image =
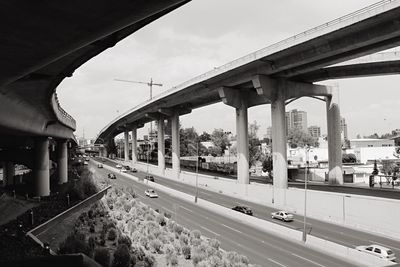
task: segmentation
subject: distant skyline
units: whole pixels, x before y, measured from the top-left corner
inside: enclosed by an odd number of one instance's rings
[[[83,128],[87,137],[96,137],[100,130],[120,114],[141,103],[149,98],[149,89],[146,85],[118,82],[113,79],[122,79],[149,82],[151,77],[157,83],[163,83],[162,87],[152,87],[154,96],[174,86],[235,59],[294,35],[377,2],[366,0],[355,0],[319,1],[313,0],[301,1],[289,0],[285,1],[259,0],[246,1],[232,0],[193,0],[193,1],[145,27],[93,59],[75,71],[73,77],[64,80],[57,90],[62,107],[77,120],[76,136],[82,136]],[[382,134],[400,127],[400,120],[396,109],[400,102],[398,87],[400,77],[396,75],[376,77],[338,80],[323,82],[338,87],[342,117],[346,118],[349,138],[355,138],[357,134],[363,135]],[[235,132],[234,109],[221,103],[194,110],[180,119],[183,127],[195,127],[198,133],[205,131],[212,132],[215,127]],[[307,112],[309,125],[317,125],[321,127],[321,134],[326,133],[325,103],[314,99],[304,98],[289,104],[287,110],[298,108]],[[259,136],[265,135],[270,122],[270,104],[249,108],[249,123],[256,121],[260,125]],[[139,130],[139,137],[148,132],[146,127]]]

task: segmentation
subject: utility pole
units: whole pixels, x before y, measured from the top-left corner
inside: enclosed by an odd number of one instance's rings
[[[149,100],[151,100],[153,98],[152,93],[152,87],[155,86],[164,86],[160,83],[154,83],[151,77],[150,82],[134,81],[132,80],[116,79],[113,80],[117,81],[131,83],[144,84],[148,85],[150,90],[150,96]],[[152,147],[151,139],[153,130],[152,129],[152,120],[150,123],[150,135],[149,133],[150,141],[150,146]]]

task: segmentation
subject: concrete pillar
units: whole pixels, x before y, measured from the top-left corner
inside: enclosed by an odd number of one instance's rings
[[[59,140],[57,143],[57,157],[58,177],[58,184],[63,184],[68,182],[68,157],[67,140]]]
[[[339,106],[335,98],[331,97],[326,97],[327,122],[328,138],[328,163],[329,167],[328,180],[330,184],[343,184],[342,161],[341,137],[340,118],[340,111]]]
[[[172,145],[172,168],[175,173],[176,173],[177,177],[176,176],[177,180],[179,178],[180,170],[180,143],[179,122],[179,114],[176,110],[172,116],[171,115]]]
[[[158,121],[157,138],[158,136],[158,165],[160,172],[161,176],[165,174],[165,150],[164,131],[164,119],[161,115],[161,117]]]
[[[130,131],[126,130],[124,132],[124,161],[127,162],[129,161],[129,132]]]
[[[249,152],[248,129],[248,120],[247,105],[246,101],[242,97],[241,106],[238,108],[236,108],[236,121],[237,143],[237,157],[238,179],[239,184],[249,184]]]
[[[277,97],[271,104],[272,135],[272,143],[273,165],[273,183],[275,188],[287,188],[287,139],[286,132],[285,109],[285,92],[284,88],[280,88],[277,91]]]
[[[33,196],[46,196],[50,195],[50,182],[49,159],[49,140],[46,138],[39,138],[35,140],[34,162],[33,171]]]
[[[14,185],[15,167],[13,162],[7,161],[5,161],[3,167],[3,185],[5,186],[9,186]]]
[[[138,128],[134,127],[131,132],[132,136],[132,163],[135,164],[137,163],[137,129]]]

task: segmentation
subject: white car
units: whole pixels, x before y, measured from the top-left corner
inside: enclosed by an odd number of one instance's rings
[[[117,163],[116,168],[122,168],[122,165],[118,164]]]
[[[271,213],[271,217],[274,219],[278,219],[286,222],[291,221],[293,221],[294,217],[294,215],[288,212],[284,211],[276,211],[278,212],[273,212]]]
[[[394,262],[396,259],[395,253],[390,249],[379,245],[373,244],[372,245],[364,246],[358,246],[357,245],[356,250],[370,254],[387,260],[392,261]]]
[[[123,168],[121,168],[120,171],[123,172],[127,172],[127,169]]]
[[[146,190],[145,191],[145,195],[148,197],[153,198],[157,198],[158,196],[158,194],[152,189],[148,189]]]

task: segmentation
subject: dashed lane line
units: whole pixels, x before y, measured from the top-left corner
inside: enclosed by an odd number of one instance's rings
[[[306,258],[294,253],[290,253],[294,256],[300,258],[306,261],[318,266],[325,267],[325,265],[322,265],[318,263],[307,258]]]

